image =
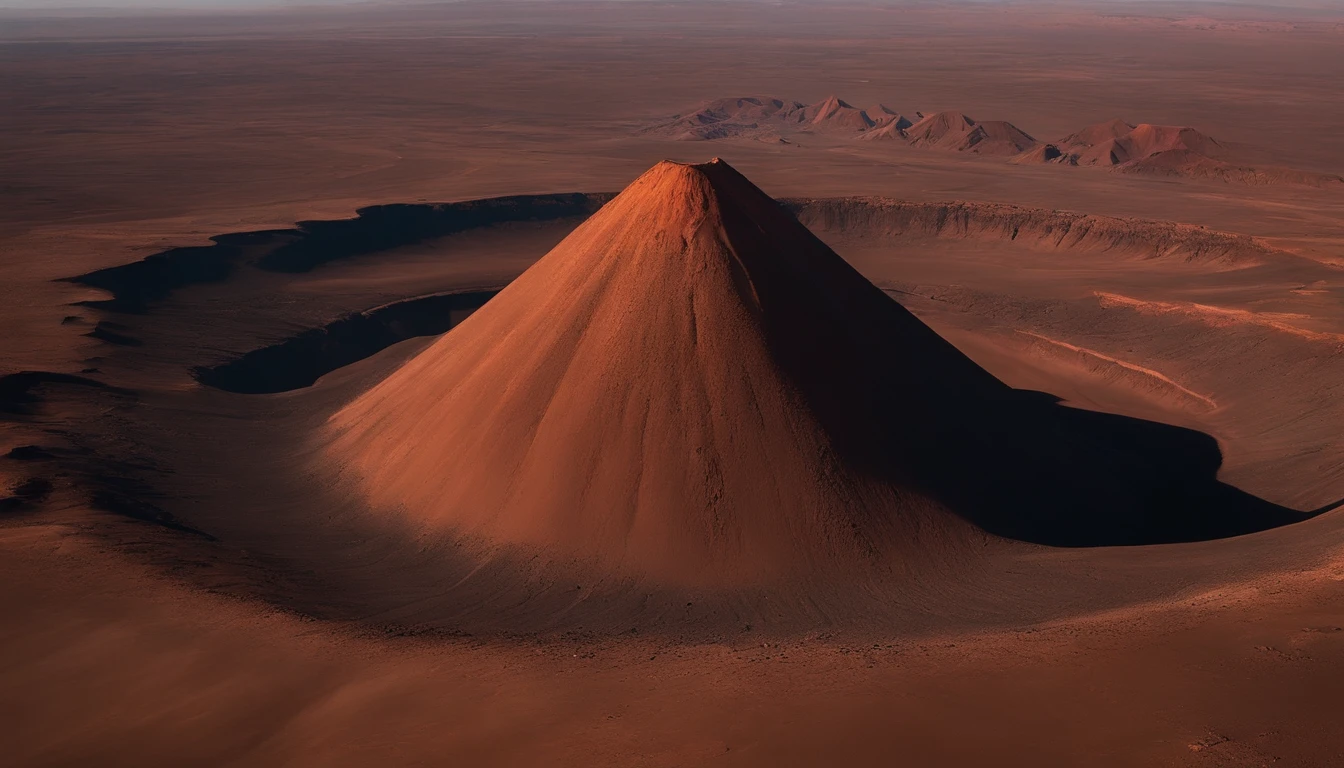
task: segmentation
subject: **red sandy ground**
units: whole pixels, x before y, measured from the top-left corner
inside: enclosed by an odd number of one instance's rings
[[[102,295],[56,280],[220,234],[346,216],[363,204],[555,191],[616,191],[660,159],[705,160],[705,147],[638,137],[637,127],[693,103],[734,93],[841,94],[851,103],[1002,117],[1039,139],[1119,115],[1136,124],[1191,125],[1277,165],[1333,174],[1344,168],[1332,131],[1344,118],[1333,74],[1344,67],[1339,18],[1236,7],[1212,24],[1179,7],[1066,11],[1028,6],[951,14],[932,6],[889,10],[722,4],[510,8],[468,4],[229,17],[212,23],[181,17],[2,20],[0,273],[3,371],[103,369],[93,376],[137,392],[136,407],[52,387],[35,419],[5,421],[2,448],[87,437],[127,462],[169,462],[160,505],[220,538],[215,543],[92,510],[70,476],[40,506],[5,515],[0,530],[0,747],[13,765],[817,765],[1335,765],[1344,760],[1337,696],[1344,670],[1339,513],[1231,541],[1081,551],[1010,545],[1010,568],[919,593],[905,623],[859,633],[821,621],[771,634],[757,626],[688,637],[616,629],[622,617],[557,633],[529,625],[528,607],[479,600],[454,624],[433,547],[353,535],[341,506],[285,493],[314,456],[285,442],[295,424],[311,426],[428,345],[409,342],[327,378],[310,392],[226,397],[193,383],[179,359],[213,347],[212,326],[239,323],[261,343],[325,318],[290,316],[281,329],[232,311],[239,285],[202,286],[140,317],[121,317],[146,343],[119,350],[83,335],[102,314],[69,303]],[[1302,260],[1268,259],[1259,272],[943,231],[812,227],[845,258],[1001,380],[1091,407],[1195,427],[1220,439],[1226,480],[1273,501],[1306,510],[1343,495],[1338,441],[1341,315],[1336,292],[1344,198],[1328,191],[1031,167],[824,137],[799,147],[742,142],[712,148],[774,197],[876,195],[919,201],[968,200],[1186,223],[1255,237]],[[561,236],[488,232],[399,254],[400,272],[356,260],[277,286],[273,306],[319,300],[358,307],[520,271]],[[6,487],[45,471],[40,464],[0,458]],[[513,619],[520,631],[452,634],[455,624]]]

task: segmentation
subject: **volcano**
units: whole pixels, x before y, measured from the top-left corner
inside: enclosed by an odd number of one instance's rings
[[[859,557],[896,538],[912,542],[968,528],[927,495],[888,480],[876,469],[939,438],[932,414],[923,406],[893,414],[891,403],[995,398],[1009,391],[847,265],[780,206],[723,161],[696,165],[663,162],[643,175],[471,318],[335,416],[338,451],[360,472],[375,503],[403,508],[414,520],[498,541],[568,550],[682,579],[703,571],[774,570],[796,563]]]
[[[485,548],[599,563],[603,567],[677,583],[736,583],[869,563],[900,564],[960,558],[984,545],[986,531],[1047,544],[1132,543],[1207,536],[1263,526],[1217,492],[1217,445],[1201,433],[1067,408],[1013,390],[982,369],[852,268],[777,203],[727,164],[717,159],[700,165],[661,162],[628,187],[486,305],[331,418],[329,452],[375,508],[424,533],[442,532]],[[1186,506],[1218,508],[1217,518],[1190,517]]]

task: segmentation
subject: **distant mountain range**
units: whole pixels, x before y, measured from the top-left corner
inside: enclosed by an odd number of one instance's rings
[[[1262,184],[1290,183],[1324,187],[1344,184],[1342,177],[1281,168],[1254,167],[1235,163],[1231,148],[1191,127],[1130,123],[1116,118],[1090,126],[1055,141],[1043,142],[1009,122],[994,120],[978,121],[958,111],[903,113],[879,103],[862,110],[833,95],[812,105],[770,97],[743,97],[712,100],[686,113],[671,116],[641,130],[642,134],[686,141],[746,139],[792,144],[800,134],[851,135],[860,141],[893,142],[919,148],[1001,157],[1020,165],[1103,166],[1122,173],[1217,179],[1229,183]]]

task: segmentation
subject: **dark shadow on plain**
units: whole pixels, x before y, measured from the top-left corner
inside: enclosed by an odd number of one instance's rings
[[[256,264],[263,269],[281,272],[304,272],[329,261],[383,251],[476,228],[523,221],[535,222],[588,217],[613,196],[608,194],[569,193],[563,194],[519,196],[475,200],[449,204],[396,204],[361,208],[356,219],[302,222],[297,226],[300,236],[261,257]]]
[[[276,247],[297,235],[294,230],[275,230],[259,232],[228,234],[211,237],[214,245],[173,248],[151,255],[140,261],[103,269],[64,279],[64,281],[98,288],[112,293],[112,299],[82,301],[75,304],[112,311],[137,314],[146,312],[152,303],[166,298],[172,291],[188,285],[220,282],[229,278],[250,253]]]
[[[42,389],[47,386],[56,385],[65,385],[104,391],[129,396],[135,395],[131,391],[111,386],[99,381],[85,377],[71,374],[42,371],[22,371],[16,373],[0,376],[0,414],[9,414],[15,416],[29,416],[35,414],[43,402]]]
[[[283,392],[310,386],[325,374],[373,355],[394,344],[411,338],[442,334],[455,326],[498,293],[497,288],[491,290],[434,295],[397,302],[363,312],[347,315],[320,328],[311,329],[276,344],[248,352],[240,357],[219,365],[194,369],[193,374],[201,383],[227,391],[245,394],[262,394]]]
[[[936,493],[959,513],[991,533],[1015,539],[1056,546],[1136,545],[1199,541],[1242,535],[1302,521],[1319,512],[1303,513],[1259,498],[1218,480],[1223,457],[1215,439],[1202,432],[1135,418],[1068,407],[1041,393],[1013,391],[1003,398],[970,407],[968,416],[927,437],[930,449],[918,460],[922,473]]]
[[[62,279],[68,282],[104,289],[114,295],[111,299],[76,302],[80,305],[127,313],[144,313],[155,302],[188,285],[226,281],[243,265],[286,274],[304,272],[331,261],[374,253],[479,228],[518,222],[540,222],[587,218],[613,196],[605,193],[571,193],[502,197],[443,204],[392,204],[363,208],[351,219],[301,222],[292,229],[225,234],[212,237],[213,245],[173,248],[135,262]]]
[[[1052,546],[1082,547],[1200,541],[1251,533],[1305,520],[1312,515],[1274,504],[1218,481],[1222,455],[1215,439],[1201,432],[1134,418],[1067,407],[1050,395],[1014,390],[980,367],[842,260],[817,256],[830,250],[780,204],[754,192],[747,181],[724,167],[706,166],[722,193],[724,227],[753,289],[773,355],[824,428],[844,465],[896,487],[918,489],[984,530],[1003,537]],[[853,524],[857,530],[882,530],[888,523],[891,509],[855,510]]]
[[[1319,515],[1334,511],[1344,506],[1344,498],[1343,498],[1330,503],[1329,503],[1307,513],[1308,515],[1313,516]]]
[[[51,481],[45,478],[37,477],[30,477],[19,482],[9,489],[9,495],[0,496],[0,514],[10,513],[23,511],[37,506],[50,495],[54,487]]]
[[[93,330],[83,335],[90,338],[121,346],[142,346],[141,340],[124,332],[130,329],[121,324],[105,321],[99,321]]]
[[[135,482],[119,477],[106,476],[92,479],[93,484],[107,486],[92,492],[88,498],[89,505],[95,509],[142,523],[146,523],[182,533],[194,535],[209,541],[217,541],[213,535],[184,524],[174,515],[147,501],[138,494],[125,490],[122,486],[135,486]]]

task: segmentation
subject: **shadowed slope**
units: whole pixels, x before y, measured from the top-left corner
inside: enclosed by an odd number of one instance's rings
[[[898,130],[903,130],[912,126],[915,122],[898,111],[879,103],[865,111],[874,122],[876,127],[894,126]]]
[[[902,119],[891,119],[872,130],[860,134],[858,138],[865,141],[908,141],[906,130],[909,122]]]
[[[1066,155],[1055,144],[1039,144],[1034,147],[1010,159],[1009,162],[1014,164],[1025,165],[1056,163],[1063,164],[1076,164],[1076,158]]]
[[[963,140],[975,127],[975,122],[961,113],[952,111],[942,111],[927,116],[906,130],[912,145],[922,147],[934,147],[954,149],[960,145]]]
[[[1162,153],[1177,150],[1186,151],[1202,157],[1216,159],[1225,156],[1226,150],[1220,143],[1189,127],[1142,124],[1132,127],[1121,121],[1115,120],[1087,128],[1063,140],[1062,144],[1078,155],[1077,164],[1111,166],[1140,161]]]
[[[333,417],[333,458],[354,472],[375,508],[400,508],[411,525],[483,543],[597,561],[618,569],[682,583],[730,583],[872,563],[960,560],[979,537],[965,521],[1017,538],[1067,544],[1133,543],[1241,533],[1292,518],[1215,483],[1220,456],[1211,438],[1187,430],[1068,409],[1013,391],[985,372],[847,265],[776,203],[725,163],[690,166],[664,162],[649,171],[476,314]],[[1189,500],[1213,502],[1186,513]]]
[[[1230,183],[1254,185],[1292,184],[1325,188],[1337,188],[1344,183],[1344,176],[1273,167],[1254,167],[1235,161],[1232,148],[1190,127],[1146,124],[1132,125],[1119,119],[1113,119],[1083,129],[1044,147],[1037,147],[1010,160],[1016,164],[1043,164],[1048,163],[1108,167],[1123,173],[1209,179]]]
[[[798,125],[804,121],[804,105],[771,97],[737,97],[709,101],[686,114],[678,115],[647,128],[642,132],[682,140],[710,140],[740,137],[769,135],[780,129]]]
[[[853,107],[832,94],[822,101],[806,108],[804,115],[807,122],[815,127],[860,132],[875,126],[875,122],[865,111]]]
[[[958,112],[946,111],[929,115],[904,131],[913,146],[990,155],[1010,156],[1019,154],[1037,145],[1036,140],[1011,124],[1003,121],[988,121],[978,122]]]
[[[1077,148],[1084,149],[1109,141],[1119,139],[1133,131],[1136,127],[1118,118],[1113,119],[1089,126],[1059,140],[1057,145],[1067,149]]]

